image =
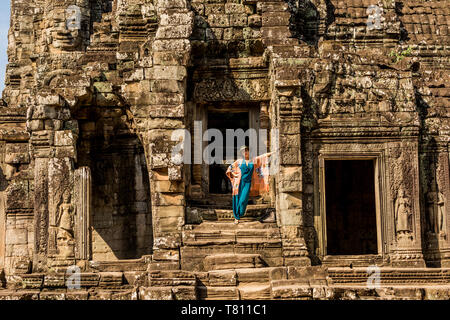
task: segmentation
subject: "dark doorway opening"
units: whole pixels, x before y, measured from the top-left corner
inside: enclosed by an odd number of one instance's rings
[[[213,194],[226,194],[231,193],[232,187],[230,182],[225,174],[229,165],[229,161],[238,158],[239,147],[236,141],[227,141],[226,136],[226,129],[232,129],[234,130],[241,129],[245,132],[249,129],[249,112],[233,112],[229,111],[227,112],[208,112],[208,129],[217,129],[221,131],[223,139],[223,147],[222,151],[224,164],[213,164],[209,166],[209,192]],[[234,155],[233,159],[226,159],[226,152],[227,148],[234,148]],[[245,143],[249,145],[249,138],[247,135]],[[215,156],[214,152],[211,156]]]
[[[78,165],[90,167],[92,174],[92,219],[91,223],[92,241],[92,259],[96,261],[113,261],[123,259],[136,259],[152,253],[153,243],[152,215],[151,211],[150,186],[144,148],[134,129],[125,109],[112,107],[104,108],[90,106],[80,110],[77,116],[80,128],[80,135],[78,141]]]
[[[375,171],[374,160],[325,160],[325,167],[326,209],[327,251],[327,255],[352,255],[377,254],[377,228],[375,194]]]

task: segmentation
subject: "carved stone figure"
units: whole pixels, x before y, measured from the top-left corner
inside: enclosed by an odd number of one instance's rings
[[[53,18],[55,22],[49,32],[47,38],[47,44],[51,45],[56,49],[70,51],[79,49],[83,41],[82,28],[82,17],[81,7],[76,5],[69,5],[71,6],[56,8],[51,14],[51,18]],[[82,6],[86,6],[86,3],[81,3]]]
[[[428,232],[435,233],[437,229],[436,226],[437,219],[436,214],[436,210],[437,194],[435,191],[431,191],[426,194],[427,212]]]
[[[73,228],[73,219],[75,208],[70,202],[71,198],[70,193],[66,192],[63,197],[64,197],[64,201],[59,208],[57,224],[58,226],[57,239],[58,255],[65,258],[73,256],[74,241]]]
[[[438,192],[437,206],[438,216],[437,214],[438,222],[438,230],[440,234],[445,234],[446,230],[445,229],[445,215],[446,211],[445,204],[445,197],[443,193],[442,192]]]
[[[401,188],[400,187],[396,201],[395,208],[396,224],[396,228],[397,234],[405,234],[411,232],[411,225],[410,220],[411,212],[411,204],[410,200],[406,195],[405,189]]]

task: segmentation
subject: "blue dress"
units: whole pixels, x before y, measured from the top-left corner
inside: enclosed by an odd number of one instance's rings
[[[239,167],[241,171],[241,180],[239,186],[239,191],[238,195],[234,195],[232,201],[233,199],[233,212],[235,219],[240,220],[240,218],[244,216],[248,203],[251,186],[253,170],[254,170],[254,165],[251,161],[247,165],[244,159]]]

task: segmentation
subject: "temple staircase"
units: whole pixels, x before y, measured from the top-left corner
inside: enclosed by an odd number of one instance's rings
[[[234,219],[232,208],[232,197],[228,194],[215,194],[208,197],[189,201],[186,211],[187,221],[188,224],[198,224],[204,221],[233,221]],[[261,198],[251,198],[245,215],[242,219],[242,221],[268,220],[270,215],[271,222],[275,222],[275,209],[269,204],[263,202]]]
[[[233,220],[229,221],[206,221],[198,225],[186,225],[182,233],[181,264],[182,270],[197,271],[208,271],[221,269],[272,266],[279,266],[283,265],[281,234],[279,229],[275,222],[253,221],[242,221],[238,224],[234,224]]]
[[[283,259],[281,234],[275,220],[275,212],[269,206],[262,204],[250,204],[247,213],[238,225],[234,223],[232,209],[216,208],[203,208],[199,205],[196,209],[210,210],[211,214],[202,223],[186,225],[183,231],[181,254],[181,270],[191,270],[198,278],[197,293],[199,299],[271,299],[271,290],[270,273],[272,269],[283,266]]]

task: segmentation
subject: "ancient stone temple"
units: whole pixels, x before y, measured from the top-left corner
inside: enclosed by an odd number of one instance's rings
[[[450,203],[449,153],[450,129],[450,6],[446,0],[12,0],[6,81],[0,112],[0,299],[450,299]],[[265,130],[271,133],[266,145],[278,155],[279,170],[270,177],[270,193],[251,199],[244,220],[233,224],[230,187],[222,172],[227,165],[175,162],[171,152],[186,136],[173,137],[176,131],[202,135],[208,128]]]

